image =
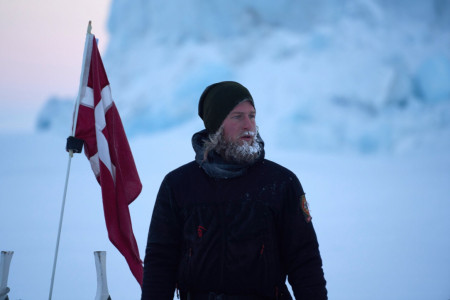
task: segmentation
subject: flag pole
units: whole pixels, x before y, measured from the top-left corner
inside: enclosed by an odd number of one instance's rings
[[[71,164],[71,159],[73,156],[73,149],[69,149],[69,157],[68,161],[66,177],[60,216],[59,226],[55,251],[52,273],[49,295],[49,300],[53,299],[52,298],[53,289],[56,267],[61,233],[66,197]],[[73,137],[75,134],[76,126],[78,114],[78,109],[80,101],[82,94],[84,77],[86,70],[86,58],[92,26],[91,25],[91,21],[89,21],[87,31],[84,50],[83,57],[82,69],[80,77],[80,83],[76,103],[73,122],[72,135]],[[89,64],[87,67],[87,72],[89,72]]]
[[[89,37],[91,34],[92,27],[91,25],[91,21],[89,21],[87,29],[87,31],[84,50],[83,55],[83,60],[82,71],[81,71],[79,87],[78,93],[76,101],[74,117],[73,124],[72,132],[72,136],[75,136],[76,127],[80,101],[82,96],[84,96],[83,87],[88,83],[83,81],[89,77],[84,73],[89,73],[89,64],[86,63],[86,59],[89,46]]]

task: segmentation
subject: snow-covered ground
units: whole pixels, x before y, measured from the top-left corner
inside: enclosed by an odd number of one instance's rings
[[[345,300],[374,299],[397,300],[450,299],[450,217],[450,155],[431,152],[406,155],[384,154],[370,155],[340,154],[318,154],[281,149],[274,140],[266,139],[266,157],[290,168],[300,179],[306,192],[319,240],[330,299]],[[46,299],[48,295],[64,184],[69,155],[65,152],[65,138],[49,133],[17,135],[0,134],[0,213],[0,250],[14,251],[8,284],[11,289],[10,300]],[[72,162],[54,290],[53,299],[93,299],[96,292],[96,275],[93,251],[107,250],[107,275],[111,299],[140,299],[140,290],[124,259],[108,240],[103,215],[100,190],[85,155],[74,155]],[[171,130],[131,139],[131,145],[144,188],[142,193],[130,207],[135,235],[143,258],[154,200],[161,181],[167,172],[193,159],[190,139],[193,132],[203,127],[200,121],[193,121]]]

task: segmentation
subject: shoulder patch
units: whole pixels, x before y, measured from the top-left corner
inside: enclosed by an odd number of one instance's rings
[[[311,220],[313,218],[311,217],[307,201],[305,195],[302,195],[301,198],[301,205],[302,209],[305,219],[305,220],[308,224]]]

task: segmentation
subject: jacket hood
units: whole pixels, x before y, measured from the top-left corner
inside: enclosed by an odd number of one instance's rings
[[[208,133],[206,129],[194,134],[192,138],[192,145],[195,152],[195,160],[204,171],[211,177],[221,179],[225,179],[237,177],[242,175],[246,173],[247,169],[254,164],[263,160],[265,156],[264,147],[264,143],[259,134],[258,134],[257,138],[257,142],[259,143],[262,150],[260,155],[253,163],[249,164],[241,164],[224,160],[216,151],[211,151],[209,152],[206,160],[204,160],[204,143],[208,138]]]

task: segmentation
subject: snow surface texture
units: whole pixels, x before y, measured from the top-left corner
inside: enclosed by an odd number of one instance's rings
[[[266,156],[290,169],[297,174],[305,190],[319,241],[330,300],[401,300],[450,299],[450,237],[448,233],[450,226],[450,188],[449,181],[450,159],[449,155],[342,155],[309,154],[274,147],[274,140],[266,140]],[[11,300],[47,299],[48,295],[68,156],[64,149],[66,139],[49,133],[17,136],[0,135],[0,144],[9,146],[0,148],[0,212],[0,250],[15,251],[11,264],[8,283]],[[122,256],[108,240],[103,214],[100,189],[84,153],[73,157],[63,225],[53,298],[68,300],[93,299],[96,293],[96,272],[93,251],[107,250],[106,269],[109,289],[112,299],[140,299],[140,289]],[[195,158],[190,141],[191,133],[203,125],[198,120],[170,130],[132,139],[131,146],[143,185],[143,192],[130,207],[134,232],[143,259],[148,231],[155,198],[161,182],[167,172]]]
[[[366,153],[384,152],[403,153],[426,149],[450,151],[450,10],[450,1],[327,0],[233,1],[218,0],[212,1],[167,1],[161,0],[137,1],[113,0],[109,19],[110,41],[104,60],[115,100],[124,121],[128,135],[135,136],[174,127],[196,118],[198,98],[206,85],[223,80],[235,80],[247,86],[254,97],[262,130],[273,127],[277,145],[295,149],[328,152],[348,151]],[[60,131],[68,126],[57,121],[54,111],[59,109],[61,115],[71,116],[71,106],[53,103],[42,110],[38,123],[39,129]]]

